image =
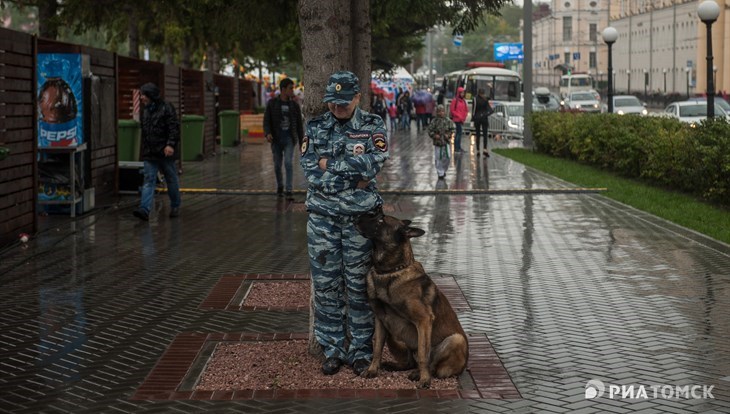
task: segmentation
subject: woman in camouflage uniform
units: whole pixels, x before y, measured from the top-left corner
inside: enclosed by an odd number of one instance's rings
[[[381,209],[383,202],[376,185],[376,176],[389,156],[385,124],[380,116],[363,111],[358,107],[360,100],[359,80],[351,71],[341,71],[331,75],[323,102],[328,104],[328,112],[309,121],[301,149],[301,164],[308,182],[306,204],[309,215],[307,227],[308,249],[314,294],[314,334],[326,357],[321,370],[327,376],[338,372],[343,364],[351,365],[355,374],[360,375],[369,365],[372,358],[372,341],[374,319],[367,297],[366,275],[371,266],[372,243],[360,234],[354,224],[359,215]]]

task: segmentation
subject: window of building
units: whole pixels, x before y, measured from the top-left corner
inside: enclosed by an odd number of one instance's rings
[[[563,41],[572,41],[572,17],[570,16],[564,16],[563,19]]]
[[[596,56],[596,52],[590,52],[589,55],[589,68],[595,68],[597,67]]]
[[[564,61],[566,65],[569,65],[570,63],[571,56],[570,52],[565,52],[564,55]]]
[[[597,24],[595,23],[590,23],[589,26],[589,40],[593,42],[596,42],[597,40]]]

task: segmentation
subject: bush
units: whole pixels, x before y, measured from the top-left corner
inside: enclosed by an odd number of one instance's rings
[[[612,171],[629,178],[641,178],[657,185],[692,193],[710,201],[730,206],[730,124],[723,118],[713,118],[693,127],[670,118],[654,117],[625,116],[614,114],[601,114],[538,112],[529,117],[536,150],[553,156],[571,159]]]

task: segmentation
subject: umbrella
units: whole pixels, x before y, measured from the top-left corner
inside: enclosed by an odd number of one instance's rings
[[[411,99],[414,104],[420,104],[425,105],[433,101],[433,95],[429,92],[425,90],[417,90],[412,93]]]

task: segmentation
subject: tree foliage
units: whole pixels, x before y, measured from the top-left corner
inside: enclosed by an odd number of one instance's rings
[[[63,27],[72,28],[77,35],[94,30],[104,33],[108,47],[114,51],[124,50],[119,46],[131,41],[130,55],[137,55],[137,43],[149,49],[155,58],[194,67],[200,64],[205,54],[214,67],[221,61],[235,59],[241,63],[247,57],[264,62],[274,71],[302,61],[301,44],[297,0],[157,0],[152,2],[143,0],[0,0],[1,5],[13,4],[23,7],[37,7],[41,18],[39,31],[42,37],[56,38]],[[496,14],[508,0],[370,0],[370,16],[374,67],[387,69],[394,65],[405,65],[421,47],[425,33],[433,27],[447,25],[452,32],[469,33],[482,26],[487,15]]]

